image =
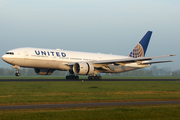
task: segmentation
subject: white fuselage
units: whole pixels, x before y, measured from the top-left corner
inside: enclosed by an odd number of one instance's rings
[[[137,63],[131,63],[123,65],[121,64],[117,65],[111,64],[106,65],[98,64],[94,64],[91,62],[95,61],[115,59],[125,59],[130,57],[124,56],[114,55],[97,53],[77,52],[71,51],[67,51],[59,49],[55,50],[51,49],[31,48],[17,48],[19,49],[14,49],[7,52],[8,54],[3,55],[2,58],[4,61],[12,65],[16,65],[21,67],[36,68],[42,68],[58,70],[70,70],[70,65],[67,65],[71,63],[82,62],[89,62],[93,64],[95,68],[102,67],[107,67],[108,65],[108,69],[104,70],[103,69],[99,70],[97,69],[98,72],[105,72],[114,73],[123,72],[127,71],[141,68],[151,66],[149,65],[140,65]],[[9,54],[9,53],[13,53],[14,54]]]

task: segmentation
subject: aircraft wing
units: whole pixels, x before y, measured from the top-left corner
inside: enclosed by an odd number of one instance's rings
[[[124,64],[136,62],[139,62],[139,64],[152,64],[157,63],[170,62],[174,62],[172,60],[168,61],[162,61],[150,62],[147,60],[153,60],[151,59],[158,58],[167,57],[176,56],[174,55],[165,55],[163,56],[159,56],[145,57],[132,58],[132,57],[122,59],[118,59],[104,60],[93,61],[93,64],[122,64],[120,63]],[[76,63],[72,62],[73,63],[63,63],[68,65],[71,66],[75,64]],[[147,62],[142,62],[142,61],[146,61]]]
[[[166,61],[152,62],[148,62],[142,63],[142,61],[146,61],[151,60],[155,58],[160,58],[165,57],[176,56],[174,55],[165,55],[163,56],[159,56],[147,57],[143,57],[133,58],[131,57],[123,59],[117,59],[109,60],[105,60],[93,61],[93,64],[114,64],[123,63],[124,64],[128,63],[139,62],[141,64],[150,64],[155,63],[170,62],[174,62],[172,61]]]

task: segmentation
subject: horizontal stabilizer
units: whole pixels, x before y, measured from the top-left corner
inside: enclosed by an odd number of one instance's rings
[[[170,61],[161,61],[149,62],[141,63],[144,64],[151,64],[160,63],[171,62],[175,62],[172,60],[168,60]]]

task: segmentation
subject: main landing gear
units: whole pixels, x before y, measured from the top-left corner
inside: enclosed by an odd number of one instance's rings
[[[66,80],[79,80],[79,76],[74,74],[75,73],[71,70],[69,70],[69,75],[66,76]],[[99,74],[98,76],[96,72],[94,75],[90,76],[88,76],[88,80],[101,80],[102,78]]]
[[[73,75],[67,75],[66,78],[68,80],[78,80],[79,78],[79,76]],[[101,80],[103,78],[100,76],[88,76],[88,80]]]
[[[20,76],[21,74],[20,75],[19,70],[20,66],[13,65],[12,67],[15,68],[16,71],[15,76]]]
[[[67,75],[66,78],[68,80],[78,80],[79,78],[79,76],[73,75]]]
[[[88,76],[88,80],[101,80],[103,78],[100,76]]]

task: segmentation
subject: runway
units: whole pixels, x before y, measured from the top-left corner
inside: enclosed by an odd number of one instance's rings
[[[145,101],[143,102],[114,102],[98,103],[80,103],[64,104],[50,104],[34,105],[22,105],[6,106],[0,106],[0,110],[6,110],[10,109],[8,110],[17,109],[37,109],[52,108],[66,108],[81,107],[90,107],[105,106],[119,106],[134,105],[148,105],[163,104],[180,104],[180,101]]]
[[[41,82],[46,81],[50,81],[48,82],[53,81],[83,81],[81,80],[86,81],[180,81],[180,79],[109,79],[95,80],[81,79],[77,80],[73,80],[59,79],[0,79],[0,82],[24,82],[22,81],[26,82],[30,81],[28,82],[33,81],[31,82],[36,81],[38,82],[43,81]]]

